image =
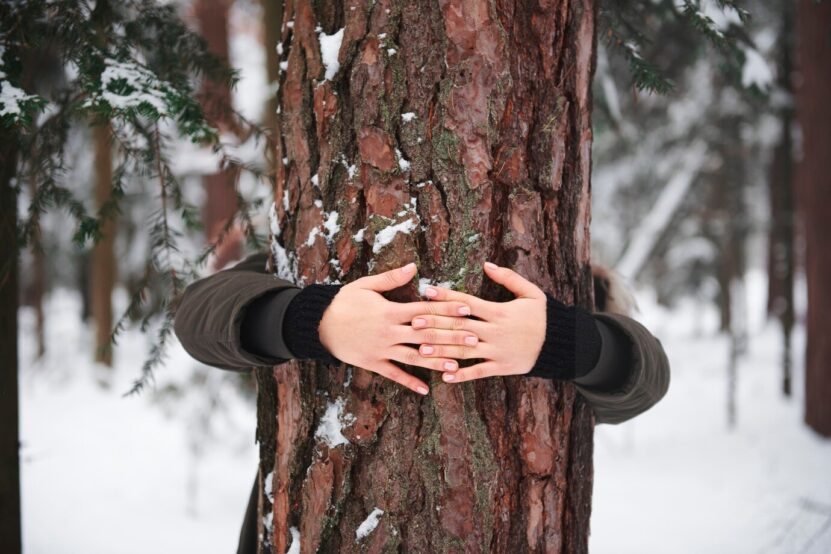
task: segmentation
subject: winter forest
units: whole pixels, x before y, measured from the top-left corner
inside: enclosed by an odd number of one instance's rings
[[[6,0],[0,11],[0,553],[517,553],[831,553],[831,167],[831,3],[827,0],[344,0]]]

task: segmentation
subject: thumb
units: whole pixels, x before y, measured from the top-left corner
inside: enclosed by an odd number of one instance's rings
[[[525,297],[536,298],[543,294],[541,289],[514,271],[506,267],[501,267],[487,261],[484,265],[485,272],[493,281],[503,286],[518,297]]]
[[[355,282],[360,282],[360,287],[366,289],[379,292],[392,290],[407,284],[412,278],[415,273],[416,267],[415,263],[408,263],[410,264],[378,274],[361,278]]]

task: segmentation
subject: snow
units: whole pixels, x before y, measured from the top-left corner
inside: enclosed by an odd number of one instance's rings
[[[5,74],[0,70],[0,117],[8,115],[17,116],[22,114],[21,104],[36,99],[38,96],[26,94],[23,90],[12,85],[9,81],[4,79]]]
[[[373,254],[377,254],[386,246],[392,242],[396,234],[401,233],[409,234],[410,233],[417,228],[417,224],[413,219],[409,219],[394,225],[387,226],[376,233],[373,245]]]
[[[653,293],[644,289],[635,294],[642,312],[637,316],[663,343],[672,367],[672,382],[667,396],[652,410],[620,426],[598,425],[595,437],[595,479],[590,544],[591,553],[646,553],[755,552],[818,554],[831,551],[831,476],[831,441],[820,438],[802,423],[804,328],[799,327],[794,337],[795,397],[787,401],[780,393],[780,333],[776,324],[764,322],[766,280],[761,272],[750,272],[747,283],[749,350],[738,366],[737,398],[738,420],[733,430],[727,426],[727,370],[730,348],[728,337],[717,334],[718,314],[713,308],[689,299],[670,311],[658,306]]]
[[[353,235],[353,239],[357,242],[359,243],[363,242],[364,238],[364,234],[366,230],[365,226],[364,228],[359,229],[358,232]]]
[[[325,67],[325,80],[331,80],[337,73],[339,69],[339,65],[338,56],[343,38],[344,32],[343,27],[331,35],[320,32],[319,37],[322,61]]]
[[[742,70],[742,85],[745,87],[757,86],[760,90],[766,90],[773,84],[773,72],[770,66],[760,52],[752,48],[744,48],[745,60]]]
[[[339,215],[337,211],[331,211],[327,213],[326,218],[323,223],[325,235],[327,242],[331,243],[335,236],[340,230],[340,226],[338,222]]]
[[[264,489],[269,502],[273,502],[273,470],[266,475],[265,481],[265,485]]]
[[[298,264],[295,252],[288,252],[283,245],[280,244],[275,235],[271,241],[271,249],[275,264],[275,273],[277,277],[291,282],[299,285],[301,281],[299,277],[297,265]]]
[[[452,281],[436,281],[432,279],[423,277],[419,278],[418,287],[418,291],[420,296],[424,296],[425,291],[428,286],[437,286],[445,288],[453,288],[454,284]]]
[[[272,203],[269,209],[268,217],[269,221],[269,229],[273,236],[279,237],[281,233],[281,229],[279,219],[276,208],[276,204]]]
[[[375,507],[367,517],[358,527],[356,531],[356,542],[360,541],[374,531],[378,524],[380,516],[384,514],[384,511],[376,507]]]
[[[105,68],[101,75],[101,93],[92,96],[93,101],[104,101],[114,110],[124,110],[135,109],[143,105],[151,106],[161,116],[168,115],[166,96],[170,88],[168,84],[158,79],[153,72],[132,62],[122,62],[108,57],[105,61]]]
[[[290,527],[290,532],[292,539],[291,544],[285,554],[301,554],[301,550],[300,535],[299,531],[295,526]]]
[[[339,398],[334,402],[328,402],[326,410],[323,415],[315,432],[315,438],[325,444],[331,449],[343,444],[349,444],[349,440],[341,433],[343,425],[348,425],[354,422],[354,417],[350,414],[344,414],[345,402],[343,398]]]
[[[398,162],[399,166],[402,171],[407,171],[410,169],[411,165],[409,161],[405,159],[402,153],[399,149],[395,149],[398,158]]]
[[[308,235],[305,245],[309,247],[313,246],[317,236],[321,234],[320,230],[317,226],[311,229]]]
[[[415,113],[413,112],[407,112],[402,114],[401,113],[401,118],[404,123],[408,123],[412,121],[417,117]]]
[[[166,366],[156,372],[156,386],[137,397],[122,397],[138,374],[148,349],[148,338],[132,330],[123,335],[115,352],[115,365],[111,370],[92,363],[93,331],[80,322],[81,303],[79,295],[60,288],[45,299],[47,356],[35,362],[34,313],[29,307],[19,310],[21,471],[24,552],[28,554],[145,554],[151,552],[197,552],[221,554],[235,551],[241,523],[257,467],[258,452],[254,440],[256,422],[254,400],[238,393],[239,374],[208,368],[192,360],[174,340]],[[117,310],[124,309],[126,294],[121,290],[116,296]],[[175,395],[168,392],[173,385],[180,389]]]
[[[643,265],[646,261],[669,223],[686,196],[696,177],[701,168],[706,152],[705,146],[699,142],[689,148],[675,173],[662,191],[655,204],[648,214],[633,233],[633,240],[616,265],[615,269],[625,278],[631,280],[635,278]]]

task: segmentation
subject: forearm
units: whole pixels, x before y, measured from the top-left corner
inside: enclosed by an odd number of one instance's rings
[[[314,359],[333,364],[340,363],[320,343],[319,326],[324,312],[340,289],[341,285],[311,285],[295,292],[290,302],[286,303],[280,297],[283,292],[270,293],[254,301],[246,311],[241,328],[241,345],[244,350],[278,363],[282,359],[294,358],[307,359]]]
[[[545,339],[538,358],[528,376],[564,380],[574,380],[576,383],[604,391],[615,391],[625,381],[632,364],[628,337],[599,320],[592,314],[578,307],[565,305],[547,294]]]
[[[660,342],[644,327],[630,318],[621,315],[600,313],[592,314],[579,308],[566,306],[547,294],[547,315],[545,340],[538,359],[529,376],[573,381],[594,410],[599,423],[618,423],[632,418],[650,408],[666,394],[669,382],[669,364]]]
[[[225,369],[242,370],[257,366],[273,365],[275,359],[257,355],[244,349],[241,342],[241,327],[248,307],[260,297],[271,294],[284,309],[300,290],[291,283],[277,278],[265,271],[266,256],[262,254],[250,257],[230,269],[221,271],[190,285],[186,290],[177,309],[175,324],[175,332],[183,346],[191,356],[205,364]],[[282,340],[282,332],[275,333],[279,354],[289,354]]]

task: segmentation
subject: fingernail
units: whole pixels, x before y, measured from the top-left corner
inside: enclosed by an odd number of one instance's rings
[[[429,390],[427,387],[421,386],[417,388],[417,390],[420,394],[424,395],[428,394]]]
[[[413,320],[412,325],[415,329],[416,328],[422,327],[426,325],[426,320],[422,318],[417,318]]]
[[[430,346],[422,346],[422,353],[425,354],[431,354],[434,352],[434,348]]]
[[[429,297],[433,297],[437,296],[438,292],[436,289],[429,287],[428,286],[425,290],[425,296]]]
[[[466,336],[464,340],[465,344],[473,346],[477,344],[479,339],[475,336]]]
[[[499,267],[495,264],[491,262],[485,262],[485,267],[487,267],[489,269],[495,269]]]
[[[444,369],[450,371],[454,370],[456,366],[456,364],[448,361],[443,364]]]
[[[471,314],[471,312],[470,308],[466,306],[463,306],[458,309],[458,312],[460,315],[467,316]]]
[[[443,374],[443,380],[447,382],[450,382],[455,380],[455,375],[447,373],[449,374]]]
[[[412,272],[412,271],[415,267],[415,263],[411,262],[400,269],[402,273],[407,274]]]

